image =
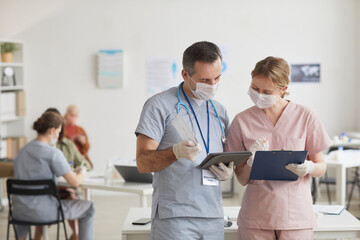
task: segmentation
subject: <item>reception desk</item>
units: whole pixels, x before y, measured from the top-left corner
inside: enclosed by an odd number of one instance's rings
[[[314,235],[315,239],[327,239],[360,238],[360,221],[347,211],[344,210],[340,215],[320,215],[318,218],[318,227],[314,231]],[[132,225],[132,222],[137,219],[146,217],[150,217],[151,209],[149,208],[131,208],[128,214],[122,229],[122,240],[150,240],[150,224],[144,225]],[[224,215],[229,216],[231,221],[233,222],[232,226],[224,229],[225,235],[225,240],[237,240],[237,227],[236,220],[240,207],[224,207]]]

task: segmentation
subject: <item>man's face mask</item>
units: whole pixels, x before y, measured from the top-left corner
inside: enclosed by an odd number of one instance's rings
[[[191,87],[189,81],[188,84],[194,96],[199,99],[206,101],[215,97],[219,84],[219,82],[213,85],[202,83],[196,82],[189,75],[189,79],[195,83],[196,85],[196,90],[193,90]]]

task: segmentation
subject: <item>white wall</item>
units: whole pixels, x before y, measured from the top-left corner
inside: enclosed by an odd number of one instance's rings
[[[291,63],[321,62],[321,84],[290,84],[291,100],[311,107],[317,112],[331,136],[346,130],[353,130],[360,126],[358,108],[354,102],[358,103],[358,56],[355,50],[358,50],[359,18],[356,18],[359,6],[355,0],[309,0],[299,1],[277,0],[234,1],[200,0],[194,1],[144,0],[122,1],[118,0],[56,1],[42,0],[30,1],[22,0],[12,1],[0,0],[0,38],[12,38],[25,41],[27,109],[27,135],[31,140],[35,135],[31,128],[32,122],[48,107],[56,107],[63,112],[68,104],[77,104],[81,110],[79,124],[87,130],[91,144],[90,155],[95,164],[95,168],[100,170],[104,169],[106,159],[112,156],[135,157],[136,138],[134,132],[143,104],[146,99],[146,58],[151,57],[175,57],[180,64],[183,50],[195,41],[204,40],[212,41],[220,45],[228,46],[231,51],[232,67],[231,74],[223,78],[217,99],[227,107],[231,119],[238,112],[252,105],[246,93],[250,80],[250,73],[256,62],[270,55],[283,57]],[[126,56],[126,84],[125,88],[116,90],[96,89],[96,54],[99,49],[115,49],[124,49]]]

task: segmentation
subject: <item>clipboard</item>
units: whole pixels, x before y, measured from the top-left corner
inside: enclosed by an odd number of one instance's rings
[[[248,151],[242,151],[240,152],[227,152],[209,153],[205,159],[200,163],[200,167],[203,169],[207,169],[208,168],[212,165],[219,165],[220,162],[222,162],[226,165],[230,163],[232,161],[234,161],[234,166],[236,166],[245,161],[252,155],[252,153]]]
[[[345,208],[345,206],[343,205],[313,205],[313,207],[315,211],[316,212],[328,215],[340,215]]]
[[[290,163],[302,164],[307,156],[308,151],[298,151],[280,150],[278,151],[258,151],[255,153],[254,160],[251,170],[250,175],[250,180],[270,180],[291,181],[295,181],[298,179],[298,175],[297,175],[284,167]]]

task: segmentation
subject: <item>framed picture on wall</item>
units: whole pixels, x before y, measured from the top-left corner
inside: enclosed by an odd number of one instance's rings
[[[320,75],[321,77],[320,70],[320,64],[318,63],[312,63],[308,64],[291,64],[291,82],[308,83],[320,83]]]

